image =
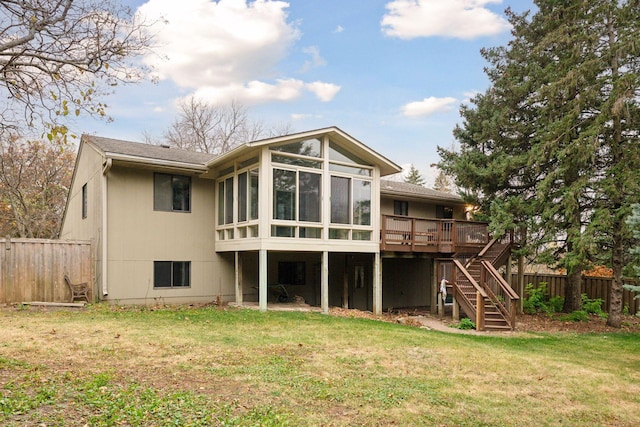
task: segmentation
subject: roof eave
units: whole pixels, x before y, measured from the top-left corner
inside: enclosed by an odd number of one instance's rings
[[[196,173],[204,173],[208,172],[208,167],[203,164],[197,164],[174,161],[142,157],[110,152],[104,152],[105,156],[115,161],[126,163],[134,165],[157,166],[179,170],[190,171]]]

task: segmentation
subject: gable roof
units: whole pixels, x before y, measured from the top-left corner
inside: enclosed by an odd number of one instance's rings
[[[405,198],[415,198],[432,200],[437,201],[446,201],[451,203],[464,204],[464,200],[458,195],[431,189],[419,185],[402,182],[387,180],[380,180],[380,191],[381,195],[387,195]]]
[[[190,151],[161,146],[102,137],[84,134],[82,137],[82,142],[92,145],[102,152],[105,156],[114,160],[122,161],[139,164],[145,164],[166,166],[187,167],[199,169],[206,172],[208,163],[217,156],[212,154]]]
[[[327,135],[336,142],[350,144],[350,151],[363,160],[379,166],[381,175],[384,176],[396,173],[401,172],[402,168],[392,161],[381,155],[350,135],[335,126],[313,130],[281,136],[248,142],[233,149],[210,161],[209,165],[214,166],[258,147],[286,142],[290,141],[293,142],[317,137]]]

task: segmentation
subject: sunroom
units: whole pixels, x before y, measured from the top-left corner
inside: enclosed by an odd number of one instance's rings
[[[399,172],[401,168],[339,129],[334,127],[248,143],[212,161],[210,168],[216,179],[216,252],[233,254],[237,303],[242,303],[245,298],[257,298],[260,308],[266,311],[270,290],[274,285],[294,286],[293,293],[308,295],[306,299],[326,312],[330,305],[353,306],[356,301],[375,312],[381,312],[380,245],[380,176]],[[280,283],[284,278],[293,277],[286,269],[293,264],[299,272],[296,283]],[[350,260],[357,260],[358,267],[351,265]],[[365,292],[366,296],[359,295],[357,290]]]

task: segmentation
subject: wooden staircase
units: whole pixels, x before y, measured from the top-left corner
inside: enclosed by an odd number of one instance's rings
[[[513,330],[515,326],[516,303],[519,298],[515,292],[496,270],[508,262],[511,248],[511,241],[502,241],[494,239],[488,243],[480,253],[463,264],[458,260],[454,258],[454,266],[453,295],[457,303],[467,316],[475,321],[477,330],[489,330],[496,331]]]

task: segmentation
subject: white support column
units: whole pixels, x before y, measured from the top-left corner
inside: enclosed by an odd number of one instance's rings
[[[382,269],[380,253],[376,252],[374,255],[373,282],[373,313],[377,315],[382,314]]]
[[[328,251],[323,251],[322,256],[321,286],[321,307],[324,314],[329,314],[329,291],[328,287],[329,279],[329,272],[328,261],[329,257],[328,255]]]
[[[260,311],[267,311],[267,270],[267,265],[268,257],[266,249],[260,249],[259,252],[259,307]]]
[[[242,271],[242,258],[237,250],[235,253],[235,301],[238,306],[242,306],[243,302],[243,294]]]

